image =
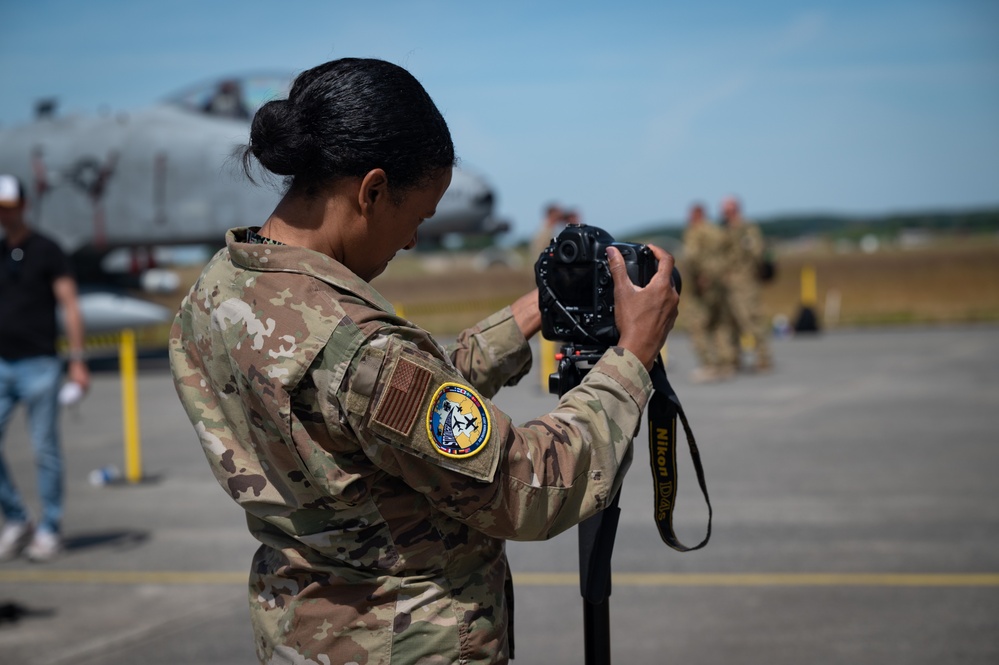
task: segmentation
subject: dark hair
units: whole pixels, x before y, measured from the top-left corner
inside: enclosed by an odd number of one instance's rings
[[[438,172],[455,164],[454,148],[446,122],[421,84],[406,69],[378,59],[343,58],[325,63],[302,73],[295,79],[287,99],[267,102],[257,111],[252,122],[249,145],[244,148],[242,158],[244,171],[252,181],[250,155],[254,156],[264,168],[275,174],[288,177],[290,187],[313,196],[324,183],[340,177],[361,177],[374,168],[383,168],[396,192],[421,185]]]

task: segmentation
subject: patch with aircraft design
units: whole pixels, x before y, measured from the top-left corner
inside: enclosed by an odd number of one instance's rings
[[[491,423],[488,411],[480,397],[468,387],[453,383],[444,383],[435,393],[428,409],[426,423],[429,437],[434,447],[440,454],[452,458],[466,458],[471,457],[482,451],[488,442],[491,432]]]

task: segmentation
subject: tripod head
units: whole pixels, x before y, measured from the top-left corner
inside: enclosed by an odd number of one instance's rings
[[[584,345],[573,343],[569,343],[562,346],[560,351],[555,357],[558,362],[557,371],[549,375],[548,384],[549,393],[558,395],[560,397],[573,388],[580,384],[583,378],[602,356],[608,347],[597,345]]]

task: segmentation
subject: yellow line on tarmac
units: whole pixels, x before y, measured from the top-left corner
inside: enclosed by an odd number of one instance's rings
[[[201,571],[195,572],[173,571],[104,571],[64,570],[52,569],[46,570],[32,569],[22,570],[0,571],[0,582],[15,583],[107,584],[207,585],[245,584],[249,576],[249,572],[213,572]]]
[[[841,587],[999,587],[999,573],[614,573],[613,584],[620,586],[653,587],[709,586],[716,587],[812,587],[816,586]],[[0,570],[0,583],[118,584],[187,585],[213,585],[246,584],[249,572],[167,571],[95,571],[44,569]],[[514,582],[521,586],[578,586],[577,573],[528,573],[514,573]]]
[[[911,574],[887,573],[685,573],[681,574],[655,573],[618,573],[613,576],[614,584],[641,586],[713,586],[736,587],[761,586],[880,586],[935,587],[947,586],[976,587],[999,586],[999,574],[947,573],[915,573]]]

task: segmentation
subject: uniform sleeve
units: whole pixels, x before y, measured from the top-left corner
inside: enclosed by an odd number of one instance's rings
[[[619,348],[609,349],[578,386],[564,395],[552,412],[517,428],[490,400],[483,398],[449,364],[392,337],[383,344],[370,344],[361,352],[341,387],[346,417],[365,455],[377,466],[426,496],[439,510],[491,536],[517,540],[540,540],[556,535],[601,510],[617,490],[631,459],[632,441],[640,425],[641,414],[652,388],[648,374],[634,354]]]
[[[742,248],[748,260],[754,264],[758,262],[762,259],[764,253],[765,247],[762,234],[759,228],[754,224],[745,224],[742,239]]]
[[[454,343],[447,347],[446,351],[460,374],[480,393],[491,398],[505,385],[514,385],[531,369],[532,357],[530,346],[514,320],[511,308],[507,307],[480,322],[473,327],[462,332]]]

